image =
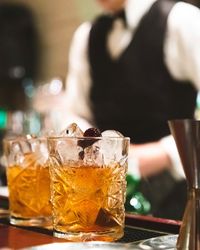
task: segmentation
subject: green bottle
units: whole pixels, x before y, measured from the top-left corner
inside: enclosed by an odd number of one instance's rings
[[[126,179],[127,183],[126,194],[125,211],[142,215],[146,215],[150,213],[151,207],[150,203],[143,195],[139,190],[140,182],[141,179],[132,175],[129,173],[128,175],[127,173]]]
[[[7,124],[7,111],[4,109],[0,108],[0,129],[5,129]]]
[[[3,152],[3,147],[2,143],[4,136],[5,138],[7,123],[8,117],[8,113],[4,108],[0,108],[0,156],[2,156]],[[1,165],[1,162],[0,165],[0,187],[1,185],[5,186],[7,184],[6,181],[5,167]]]

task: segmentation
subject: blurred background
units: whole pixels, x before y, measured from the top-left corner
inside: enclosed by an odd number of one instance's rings
[[[0,2],[0,91],[0,122],[1,136],[6,127],[6,133],[10,133],[19,134],[23,132],[36,134],[40,131],[43,124],[49,124],[48,130],[50,126],[58,126],[45,121],[45,117],[49,116],[54,120],[51,116],[56,103],[58,102],[59,106],[63,106],[63,91],[65,87],[65,79],[67,74],[68,62],[68,52],[72,36],[75,30],[83,21],[92,19],[99,11],[98,7],[93,0],[64,0],[54,1],[50,3],[46,0],[41,1],[37,0],[4,0]],[[35,104],[33,108],[33,101]]]
[[[51,129],[60,130],[60,126],[65,105],[64,90],[68,67],[68,55],[70,43],[75,30],[84,20],[91,20],[101,11],[94,0],[60,0],[56,1],[40,0],[1,0],[0,3],[0,156],[2,153],[2,139],[6,136],[11,136],[14,134],[40,134],[40,132]],[[0,163],[0,185],[5,185],[4,171]],[[200,118],[200,94],[197,100],[197,110],[196,115]],[[199,5],[199,0],[186,0],[192,4]]]
[[[53,77],[58,76],[63,79],[66,77],[67,67],[67,61],[69,46],[72,35],[74,31],[82,21],[88,19],[93,18],[98,11],[98,8],[95,4],[95,0],[86,0],[82,1],[78,0],[65,0],[53,1],[49,2],[48,0],[5,0],[0,3],[23,5],[30,9],[33,15],[35,20],[35,25],[38,33],[39,39],[40,62],[39,60],[40,67],[40,71],[38,77],[38,81],[47,81]]]
[[[23,132],[36,134],[43,129],[48,129],[52,127],[58,130],[60,129],[59,125],[65,105],[64,94],[65,82],[68,66],[68,55],[70,43],[75,29],[85,20],[92,20],[100,10],[95,0],[62,0],[50,2],[46,0],[2,0],[0,3],[0,87],[0,129],[7,133],[19,134]],[[199,0],[186,0],[198,6]]]
[[[61,0],[57,1],[37,0],[1,0],[0,3],[0,156],[2,153],[2,139],[6,136],[11,136],[17,134],[38,134],[43,130],[47,130],[50,128],[60,129],[59,122],[62,116],[63,108],[64,91],[68,65],[68,52],[73,33],[78,26],[85,20],[91,19],[100,11],[93,0]],[[0,186],[5,184],[4,170],[1,166],[4,162],[0,162]]]

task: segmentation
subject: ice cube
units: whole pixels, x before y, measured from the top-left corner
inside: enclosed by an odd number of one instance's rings
[[[35,153],[37,160],[39,164],[43,165],[47,162],[49,154],[48,151],[47,145],[47,141],[44,139],[36,139],[38,140],[33,140],[32,145],[33,150]]]
[[[124,149],[124,141],[121,139],[119,139],[124,137],[119,131],[113,130],[106,130],[102,132],[102,136],[103,138],[101,142],[101,149],[103,156],[105,165],[109,164],[114,161],[115,162],[119,162],[123,159]]]
[[[63,164],[67,163],[69,161],[78,161],[79,159],[79,154],[80,150],[78,149],[81,148],[77,146],[77,142],[72,138],[68,140],[62,140],[57,143],[57,145],[56,150]]]
[[[11,145],[10,152],[7,158],[7,161],[8,165],[19,164],[19,165],[23,162],[24,158],[24,154],[23,153],[21,144],[17,141],[14,141]]]
[[[59,136],[64,137],[69,137],[69,139],[66,139],[64,138],[59,141],[56,146],[56,152],[57,152],[62,163],[69,161],[75,161],[79,160],[79,152],[82,151],[82,147],[81,149],[78,144],[78,140],[71,138],[74,137],[83,137],[83,133],[82,131],[76,123],[71,123],[63,130],[61,132],[59,135]]]
[[[106,130],[101,133],[102,135],[102,137],[124,137],[119,131],[113,130]]]
[[[30,135],[26,135],[28,136],[25,136],[25,138],[19,138],[18,143],[20,144],[21,152],[23,152],[25,154],[31,152],[31,144],[29,142],[30,137],[31,139]]]
[[[21,144],[19,142],[15,142],[15,140],[11,145],[11,153],[12,151],[15,155],[16,154],[20,152],[22,152]]]
[[[74,137],[81,137],[83,136],[83,132],[76,123],[71,123],[71,124],[67,126],[68,127],[64,129],[60,134],[61,136]]]
[[[94,143],[90,146],[89,146],[84,149],[84,154],[83,161],[84,159],[84,164],[89,165],[96,165],[100,166],[103,165],[102,156],[102,154],[100,148],[99,141],[97,141]]]

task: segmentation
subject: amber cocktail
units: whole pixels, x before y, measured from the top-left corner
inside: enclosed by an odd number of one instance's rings
[[[125,215],[124,208],[126,185],[125,179],[127,168],[127,158],[128,154],[129,138],[119,137],[114,138],[104,137],[95,138],[85,137],[76,138],[72,137],[53,137],[48,139],[50,155],[50,160],[51,188],[52,194],[51,199],[53,210],[53,220],[54,236],[68,239],[74,241],[85,241],[94,240],[113,241],[122,237],[124,232],[124,221]]]
[[[50,192],[50,186],[49,169],[47,163],[48,155],[46,139],[30,138],[18,138],[14,139],[4,139],[4,153],[6,157],[7,165],[7,176],[9,195],[10,223],[15,225],[36,226],[49,226],[51,223],[51,215]]]

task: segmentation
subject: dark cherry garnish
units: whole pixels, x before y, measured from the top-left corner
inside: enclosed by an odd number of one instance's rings
[[[83,135],[85,136],[83,137],[101,137],[101,133],[99,129],[95,128],[90,128],[86,130]]]
[[[91,146],[94,143],[99,139],[90,138],[92,139],[88,138],[89,139],[84,139],[84,137],[101,137],[101,133],[99,129],[95,128],[90,128],[86,130],[83,135],[83,139],[80,139],[78,142],[78,146],[82,147],[84,149],[87,147]],[[82,157],[81,158],[84,156],[82,155],[81,155]]]
[[[79,152],[79,159],[82,160],[84,159],[84,150],[83,150]]]

